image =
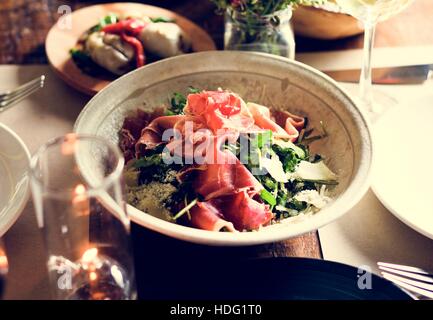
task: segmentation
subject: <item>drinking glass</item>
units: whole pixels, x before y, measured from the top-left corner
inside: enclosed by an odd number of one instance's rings
[[[360,96],[361,102],[364,107],[372,116],[386,109],[386,98],[381,102],[375,101],[373,97],[372,84],[372,70],[371,65],[374,42],[375,31],[377,23],[386,20],[396,14],[405,9],[413,0],[336,0],[340,7],[345,11],[363,23],[365,31],[364,36],[364,52],[363,65],[361,71],[360,84]]]
[[[122,182],[122,174],[124,159],[118,147],[99,137],[73,134],[69,134],[50,141],[41,147],[31,161],[31,184],[37,221],[43,232],[47,254],[47,264],[50,284],[54,298],[58,299],[87,300],[113,300],[134,299],[136,294],[132,253],[129,235],[130,231],[130,221],[127,215]]]

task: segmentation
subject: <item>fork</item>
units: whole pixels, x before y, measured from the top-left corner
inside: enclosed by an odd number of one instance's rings
[[[381,262],[377,262],[378,266],[384,278],[405,289],[421,296],[433,299],[433,274],[430,273],[422,269],[416,267],[394,264]]]
[[[41,76],[30,81],[22,85],[15,89],[2,92],[0,92],[0,112],[1,112],[11,107],[21,101],[25,98],[38,90],[44,86],[45,75],[41,75]]]

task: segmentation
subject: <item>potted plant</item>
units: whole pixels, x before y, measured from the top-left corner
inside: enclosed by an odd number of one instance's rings
[[[292,10],[298,5],[303,5],[322,4],[327,0],[268,0],[264,1],[258,0],[210,0],[215,3],[218,9],[218,13],[225,14],[225,23],[224,44],[225,50],[235,50],[258,51],[279,55],[293,59],[295,54],[295,44],[293,32],[290,22],[292,15]]]

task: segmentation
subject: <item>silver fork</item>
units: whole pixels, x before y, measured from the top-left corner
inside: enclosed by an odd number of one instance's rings
[[[384,278],[405,289],[421,296],[422,297],[433,299],[433,274],[430,273],[422,269],[416,267],[380,262],[378,262],[378,266]]]
[[[0,112],[1,112],[11,107],[21,101],[25,98],[38,90],[44,86],[45,75],[41,75],[41,76],[26,83],[13,90],[8,90],[0,93]]]

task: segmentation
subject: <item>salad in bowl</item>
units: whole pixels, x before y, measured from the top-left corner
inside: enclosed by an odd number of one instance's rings
[[[131,220],[142,226],[171,237],[187,241],[210,245],[234,246],[260,244],[279,241],[315,230],[340,217],[359,201],[368,189],[373,150],[370,129],[365,116],[349,96],[334,81],[313,68],[297,62],[267,54],[244,52],[219,52],[215,51],[183,55],[160,61],[128,73],[97,94],[82,111],[74,127],[76,133],[102,136],[119,145],[124,154],[127,210]],[[94,161],[91,155],[83,155],[83,166],[90,167]]]
[[[328,139],[324,124],[318,131],[308,126],[308,119],[288,112],[245,101],[237,94],[228,90],[199,90],[191,87],[187,96],[175,92],[168,107],[155,109],[151,114],[140,110],[126,118],[120,132],[121,137],[119,143],[127,162],[125,175],[127,184],[128,203],[139,209],[166,220],[205,230],[237,232],[258,230],[262,227],[296,216],[314,214],[332,201],[327,191],[338,183],[337,175],[328,168],[322,156],[310,152],[308,145],[315,140]]]

